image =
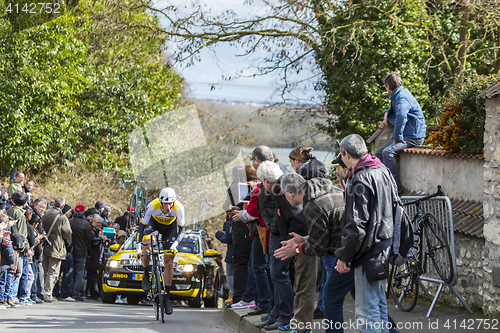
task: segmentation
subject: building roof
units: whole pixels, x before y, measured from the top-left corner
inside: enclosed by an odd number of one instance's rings
[[[476,97],[477,100],[492,98],[493,96],[500,95],[500,78],[499,80]]]
[[[483,203],[478,201],[470,200],[461,200],[450,198],[453,214],[453,223],[454,231],[457,232],[480,238],[484,238],[483,231],[484,226],[483,207]],[[426,196],[427,194],[408,190],[404,190],[401,196]]]
[[[431,155],[442,156],[453,157],[462,158],[479,159],[483,159],[484,161],[484,156],[481,154],[474,155],[470,154],[462,153],[454,153],[449,151],[443,150],[436,150],[425,148],[415,147],[411,147],[413,148],[407,148],[402,151],[406,153],[416,154]]]

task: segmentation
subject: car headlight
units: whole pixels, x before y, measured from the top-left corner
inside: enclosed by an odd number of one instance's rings
[[[120,282],[121,281],[108,280],[107,283],[109,286],[118,287]]]
[[[122,267],[121,262],[117,260],[112,260],[108,261],[108,266],[111,268],[117,268]]]
[[[196,266],[189,264],[185,264],[183,265],[179,265],[177,266],[180,271],[188,273],[193,272],[195,269],[196,271]]]

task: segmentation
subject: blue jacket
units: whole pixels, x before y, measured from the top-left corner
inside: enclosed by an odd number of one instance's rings
[[[220,231],[217,231],[215,235],[218,240],[223,243],[227,244],[227,250],[225,260],[226,263],[232,263],[233,261],[233,250],[234,246],[232,240],[232,230],[230,221],[229,220],[225,222],[223,226],[224,232]]]
[[[425,119],[419,104],[412,94],[407,89],[402,86],[398,86],[390,95],[391,102],[391,106],[387,111],[387,118],[390,123],[394,125],[394,141],[399,142],[407,138],[425,138],[426,134],[426,130]]]
[[[15,262],[14,251],[12,245],[13,244],[6,246],[1,243],[1,237],[0,239],[0,245],[1,261],[0,265],[2,266],[7,265],[11,265]]]

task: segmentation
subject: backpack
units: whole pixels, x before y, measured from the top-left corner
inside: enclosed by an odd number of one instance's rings
[[[407,213],[403,203],[395,190],[394,182],[392,187],[393,195],[393,206],[394,204],[393,215],[394,219],[392,245],[389,252],[389,263],[395,266],[399,266],[405,263],[408,258],[413,256],[414,246],[414,235],[412,223]]]

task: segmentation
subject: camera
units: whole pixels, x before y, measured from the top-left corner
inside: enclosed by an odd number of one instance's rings
[[[42,238],[43,243],[48,246],[52,246],[52,245],[47,236],[46,237],[46,233],[43,233],[44,237],[45,238]]]

